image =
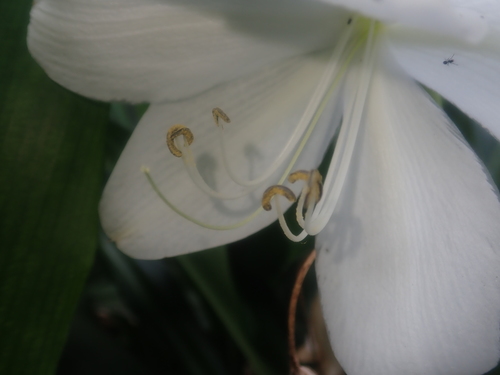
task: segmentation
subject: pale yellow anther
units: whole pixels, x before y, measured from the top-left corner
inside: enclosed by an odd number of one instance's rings
[[[312,170],[309,181],[309,191],[306,197],[305,207],[307,207],[311,204],[316,204],[321,199],[323,191],[323,179],[321,175],[318,170]]]
[[[172,154],[177,157],[181,157],[182,153],[176,145],[175,140],[176,138],[182,135],[184,138],[185,145],[191,145],[194,139],[194,137],[190,129],[183,125],[178,124],[174,125],[168,130],[166,138],[166,142],[169,149]]]
[[[320,200],[322,196],[323,184],[323,180],[321,175],[318,170],[314,170],[310,171],[299,170],[289,175],[288,180],[291,183],[301,180],[307,181],[307,193],[305,199],[305,207],[307,207],[311,204],[316,204]]]
[[[300,170],[297,171],[292,173],[288,176],[288,181],[291,183],[293,183],[299,180],[303,180],[308,181],[310,177],[311,173],[310,171]]]
[[[288,188],[284,186],[280,185],[273,185],[265,190],[263,194],[262,201],[262,206],[266,211],[270,211],[272,208],[271,203],[271,199],[276,195],[280,195],[285,197],[291,202],[295,202],[296,198],[295,194]]]
[[[212,112],[215,124],[218,126],[219,126],[219,118],[223,120],[224,122],[229,123],[231,122],[230,118],[226,115],[224,111],[218,107],[214,107],[216,108],[213,108]]]

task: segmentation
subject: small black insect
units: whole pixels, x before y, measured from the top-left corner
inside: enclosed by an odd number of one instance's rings
[[[445,59],[443,62],[444,65],[449,65],[451,64],[455,65],[459,65],[455,63],[453,57],[454,57],[454,53],[450,58]]]
[[[351,24],[352,20],[352,18],[349,18],[347,22],[348,25]]]

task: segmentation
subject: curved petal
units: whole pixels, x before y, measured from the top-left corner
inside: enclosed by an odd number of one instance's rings
[[[253,71],[268,64],[280,61],[286,58],[324,47],[334,42],[347,17],[344,12],[327,5],[308,3],[307,9],[299,2],[293,6],[283,7],[247,4],[236,2],[224,2],[132,0],[39,0],[33,8],[28,33],[28,45],[31,53],[53,79],[64,86],[83,95],[103,100],[120,100],[156,102],[184,98]]]
[[[432,31],[452,36],[472,42],[476,42],[482,39],[486,34],[488,29],[488,25],[483,16],[479,11],[472,7],[454,6],[447,0],[386,0],[382,1],[364,0],[322,0],[328,3],[345,7],[361,13],[367,17],[374,18],[387,23],[394,23],[401,24],[408,27]]]
[[[500,113],[498,103],[500,99],[500,31],[492,31],[482,43],[475,45],[468,44],[455,40],[422,33],[416,34],[400,29],[389,31],[388,36],[393,54],[403,69],[420,82],[436,91],[491,131],[493,135],[500,139],[500,124],[499,117]],[[451,56],[453,63],[444,64]]]
[[[336,356],[347,373],[355,375],[395,375],[406,374],[461,375],[482,374],[496,365],[500,354],[500,277],[500,205],[496,191],[483,167],[456,129],[439,109],[433,105],[422,89],[402,73],[395,64],[388,64],[376,70],[351,169],[338,207],[328,226],[317,238],[319,257],[317,261],[318,280],[326,320]]]
[[[449,0],[453,7],[460,9],[466,9],[475,13],[479,13],[481,17],[485,20],[488,25],[488,29],[493,29],[500,30],[500,25],[498,21],[500,20],[500,5],[497,1],[493,0]]]
[[[325,68],[326,59],[323,54],[298,58],[270,67],[258,73],[215,88],[189,100],[161,105],[152,105],[143,118],[128,143],[105,189],[100,208],[101,219],[106,232],[122,251],[137,258],[157,258],[176,255],[216,246],[242,238],[264,227],[276,219],[275,212],[264,212],[245,226],[231,230],[216,230],[203,228],[178,215],[163,203],[140,170],[143,165],[149,167],[152,175],[163,194],[182,211],[197,219],[213,225],[230,225],[240,221],[260,207],[262,194],[265,188],[276,183],[283,172],[283,166],[253,193],[239,199],[223,201],[209,197],[194,184],[181,160],[171,155],[165,144],[165,136],[169,127],[175,124],[186,124],[194,134],[193,150],[200,172],[209,185],[227,194],[243,190],[231,181],[224,168],[218,141],[219,133],[212,120],[212,108],[219,107],[231,118],[231,124],[224,124],[230,165],[239,178],[250,179],[259,177],[277,156],[295,128]],[[340,118],[340,112],[332,113],[330,105],[306,147],[296,168],[316,168]]]

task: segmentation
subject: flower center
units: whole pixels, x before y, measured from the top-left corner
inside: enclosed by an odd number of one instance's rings
[[[324,72],[300,120],[279,154],[264,172],[258,177],[252,180],[243,180],[231,168],[228,157],[223,123],[231,123],[229,116],[220,108],[216,107],[212,111],[213,119],[219,133],[219,143],[225,170],[233,182],[243,188],[235,194],[220,193],[208,185],[198,170],[191,148],[195,137],[189,128],[183,125],[174,125],[167,131],[166,142],[172,155],[181,159],[192,180],[204,193],[213,198],[223,200],[231,200],[241,198],[260,188],[280,169],[285,169],[276,184],[269,187],[263,192],[262,205],[246,218],[232,225],[220,226],[202,222],[179,209],[165,197],[156,184],[148,167],[142,170],[156,193],[169,207],[189,221],[207,228],[219,230],[226,230],[239,227],[254,219],[263,209],[268,211],[275,208],[282,228],[286,236],[293,241],[301,241],[308,235],[316,235],[324,228],[334,211],[345,181],[359,131],[375,58],[375,22],[356,18],[348,21],[347,27],[334,49]],[[298,158],[315,128],[322,113],[334,94],[340,90],[353,59],[361,56],[361,75],[357,78],[356,91],[347,97],[341,126],[333,157],[327,171],[324,186],[322,175],[316,170],[291,172]],[[296,211],[296,219],[302,230],[298,235],[293,234],[287,225],[280,202],[281,196],[292,202],[297,202]],[[299,181],[303,184],[298,200],[295,193],[283,183],[292,184]]]

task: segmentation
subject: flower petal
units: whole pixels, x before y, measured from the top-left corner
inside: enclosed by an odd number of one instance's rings
[[[438,92],[488,129],[500,140],[500,134],[499,109],[498,102],[500,98],[500,31],[493,31],[480,44],[472,45],[448,38],[422,33],[417,34],[398,28],[387,33],[393,53],[400,65],[411,75],[425,85]],[[447,59],[453,57],[453,63],[443,64]]]
[[[478,13],[485,20],[488,25],[488,29],[493,29],[500,30],[500,25],[498,22],[500,19],[500,5],[497,1],[493,0],[449,0],[450,4],[455,8],[460,9],[466,9],[475,13]]]
[[[446,0],[387,0],[381,1],[375,0],[322,0],[328,3],[345,7],[361,13],[367,17],[374,18],[387,23],[397,23],[408,27],[432,31],[453,36],[473,42],[481,40],[486,34],[488,29],[488,25],[485,21],[482,14],[473,7],[453,6]]]
[[[346,372],[353,375],[396,375],[405,374],[462,375],[481,374],[495,366],[500,355],[500,253],[500,205],[496,191],[483,167],[456,129],[439,109],[432,104],[421,88],[402,73],[396,64],[388,64],[376,70],[351,169],[338,207],[328,226],[317,238],[317,247],[320,251],[317,263],[318,279],[325,316],[335,354]]]
[[[158,101],[184,98],[288,57],[322,48],[334,41],[347,16],[342,12],[324,4],[308,4],[308,9],[302,4],[285,8],[276,6],[252,5],[234,2],[217,2],[185,1],[181,3],[173,1],[107,0],[39,0],[32,9],[27,43],[32,54],[52,78],[64,86],[83,95],[103,100]]]
[[[193,150],[201,174],[210,186],[228,194],[242,190],[230,180],[224,168],[219,147],[219,133],[212,119],[212,108],[219,107],[230,117],[232,123],[224,125],[229,163],[240,178],[251,179],[261,176],[281,151],[297,124],[325,68],[327,59],[325,54],[296,58],[270,67],[260,72],[220,86],[188,100],[160,105],[152,105],[139,124],[126,147],[104,191],[100,209],[102,222],[106,232],[125,253],[138,258],[157,258],[185,253],[216,246],[242,238],[264,227],[276,219],[275,212],[264,212],[245,226],[232,230],[216,230],[203,228],[178,215],[162,202],[140,170],[142,166],[147,166],[162,193],[181,210],[189,215],[212,225],[231,225],[243,219],[260,207],[262,194],[265,188],[276,183],[283,172],[284,166],[256,191],[240,199],[225,201],[209,197],[197,187],[189,176],[182,160],[174,157],[165,146],[165,136],[169,127],[179,123],[188,126],[194,134]],[[340,119],[341,112],[332,113],[331,106],[325,112],[312,137],[296,168],[316,168]]]

